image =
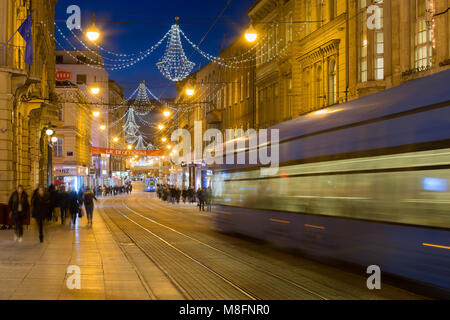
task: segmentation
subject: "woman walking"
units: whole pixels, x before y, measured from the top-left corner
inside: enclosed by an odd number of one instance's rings
[[[10,212],[10,218],[14,221],[15,225],[15,229],[14,240],[22,243],[23,231],[23,222],[29,210],[28,196],[24,189],[22,185],[19,185],[16,190],[11,195],[8,203]]]
[[[44,238],[43,227],[45,220],[49,218],[50,202],[50,194],[46,193],[44,187],[40,186],[37,190],[33,195],[31,202],[32,206],[32,216],[36,221],[38,225],[40,242],[43,243]]]

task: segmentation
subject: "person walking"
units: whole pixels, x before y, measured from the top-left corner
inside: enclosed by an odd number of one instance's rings
[[[35,191],[31,200],[32,212],[32,216],[36,221],[38,225],[39,233],[39,239],[42,244],[44,239],[44,234],[43,230],[44,222],[48,217],[51,204],[50,203],[50,194],[45,191],[44,187],[39,186],[36,193]]]
[[[95,195],[90,189],[91,188],[87,188],[85,193],[84,194],[83,202],[85,207],[86,212],[88,221],[89,222],[87,223],[92,225],[93,214],[94,208],[94,200],[98,201]]]
[[[63,189],[58,192],[58,203],[60,207],[61,217],[61,224],[64,225],[65,225],[66,217],[68,216],[69,210],[69,192],[64,189]]]
[[[72,226],[75,226],[77,217],[78,217],[80,207],[79,204],[79,199],[78,195],[76,191],[71,189],[69,189],[68,202],[68,206],[71,217],[71,222]]]
[[[15,229],[14,238],[15,241],[22,242],[23,234],[23,222],[30,208],[28,200],[28,196],[24,189],[22,185],[18,185],[17,190],[11,194],[8,204],[10,212],[10,218],[14,221],[15,225]]]

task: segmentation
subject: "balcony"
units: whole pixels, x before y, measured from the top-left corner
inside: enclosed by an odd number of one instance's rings
[[[0,68],[4,68],[12,70],[18,71],[18,73],[26,73],[26,65],[24,60],[25,54],[25,46],[16,46],[8,44],[3,50],[0,50]]]

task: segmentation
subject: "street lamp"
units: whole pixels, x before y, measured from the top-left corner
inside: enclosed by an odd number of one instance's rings
[[[163,130],[165,128],[164,125],[160,124],[159,126],[158,124],[158,129],[161,130]]]
[[[47,128],[45,132],[47,136],[52,136],[54,134],[54,130],[50,128]]]
[[[173,147],[171,145],[167,145],[167,149],[169,150]]]
[[[166,136],[165,138],[164,136],[161,140],[162,142],[166,142],[167,140]]]
[[[169,110],[165,110],[163,113],[164,117],[168,118],[169,116],[170,118],[171,112]]]
[[[128,150],[132,150],[133,146],[132,148],[132,145],[128,145],[127,148]]]
[[[252,25],[250,25],[250,27],[246,30],[245,37],[246,40],[251,43],[256,41],[258,36],[257,32],[256,31]]]
[[[195,92],[194,88],[190,87],[188,87],[185,91],[188,96],[192,96],[196,93]]]
[[[100,112],[98,111],[94,111],[93,114],[94,117],[97,118],[100,116]]]
[[[113,140],[113,142],[117,143],[119,140],[119,138],[118,137],[114,137]]]
[[[53,136],[51,139],[52,144],[53,143],[56,143],[58,140],[58,138]]]
[[[93,84],[90,89],[91,94],[96,95],[98,95],[100,93],[100,89],[98,85],[97,84]]]
[[[100,35],[99,29],[95,26],[95,12],[93,15],[93,19],[91,27],[88,29],[86,34],[89,40],[93,42],[97,41],[99,39]]]
[[[102,131],[106,130],[106,126],[105,125],[101,125],[100,128],[101,132]]]

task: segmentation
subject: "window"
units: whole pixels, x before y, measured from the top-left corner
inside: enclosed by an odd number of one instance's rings
[[[286,20],[286,38],[287,42],[291,42],[293,38],[292,36],[293,28],[293,16],[292,11],[288,13]]]
[[[251,97],[250,96],[250,72],[248,72],[247,75],[247,98]]]
[[[384,41],[383,18],[383,0],[370,1],[364,0],[359,0],[360,7],[359,8],[359,27],[358,31],[359,45],[359,82],[366,82],[369,80],[384,80]],[[368,17],[367,12],[367,6],[373,4],[378,6],[380,10],[381,28],[373,30],[368,30],[367,25],[367,21]]]
[[[57,55],[56,58],[56,64],[63,64],[63,56],[61,55]]]
[[[426,0],[416,0],[416,10],[415,41],[415,68],[424,68],[428,67],[432,65],[432,30],[427,20],[427,14]]]
[[[87,82],[87,76],[84,74],[77,74],[77,84],[86,84]]]
[[[234,99],[234,103],[237,104],[239,100],[239,84],[238,79],[236,79],[234,84],[235,90]]]
[[[331,20],[329,21],[334,20],[337,15],[336,0],[329,0],[329,18]]]
[[[328,100],[329,98],[328,104],[331,105],[335,104],[337,101],[337,72],[336,63],[335,59],[330,59],[329,63],[328,69],[329,68],[328,74],[329,72],[328,89]]]
[[[311,9],[311,0],[306,0],[305,3],[305,11],[306,31],[306,35],[310,34],[311,32],[311,24],[312,19],[311,14],[312,16]]]
[[[240,97],[241,99],[240,98],[241,102],[244,98],[244,77],[245,76],[241,75],[240,86]]]
[[[322,26],[323,14],[322,16],[323,10],[323,0],[316,0],[316,20],[320,22],[317,22],[316,24],[318,28]]]
[[[63,140],[62,138],[58,138],[57,143],[56,141],[53,145],[54,149],[54,157],[58,158],[63,157]]]
[[[366,6],[366,0],[360,0],[360,23],[359,21],[360,28],[360,46],[359,69],[359,74],[360,82],[367,82],[368,78],[368,67],[367,54],[368,38],[366,24],[367,19]]]
[[[77,63],[78,64],[87,64],[89,63],[87,58],[86,56],[78,55],[77,57],[76,55]],[[91,62],[93,62],[92,60]]]
[[[322,87],[323,83],[322,72],[322,66],[319,64],[317,64],[315,70],[315,85],[314,83],[315,89],[315,97],[314,95],[315,103],[315,107],[321,107],[322,105]]]
[[[58,110],[58,119],[59,121],[63,121],[63,108],[61,105]]]

